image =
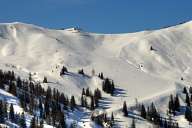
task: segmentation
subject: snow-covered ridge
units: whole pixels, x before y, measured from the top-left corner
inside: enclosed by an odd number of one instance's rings
[[[68,94],[78,96],[81,94],[82,88],[93,88],[100,87],[102,81],[96,77],[84,77],[76,73],[82,67],[87,75],[91,76],[91,70],[95,69],[96,74],[103,71],[104,75],[114,80],[117,90],[120,94],[115,97],[108,97],[110,101],[108,112],[119,110],[122,106],[123,101],[127,101],[128,105],[133,105],[136,97],[139,102],[150,100],[156,97],[158,106],[161,106],[161,97],[167,97],[170,93],[174,93],[178,86],[174,83],[179,83],[183,86],[191,83],[192,73],[192,21],[186,23],[158,30],[146,31],[133,33],[115,34],[101,34],[86,32],[73,28],[61,30],[57,30],[45,28],[34,25],[21,23],[17,22],[0,24],[0,68],[6,70],[13,70],[20,75],[27,78],[28,73],[32,72],[34,80],[41,81],[45,75],[50,83],[44,84],[45,87],[50,86]],[[62,77],[59,75],[61,68],[63,65],[67,67],[71,74]],[[180,81],[182,77],[185,81]],[[166,102],[162,104],[166,107]]]
[[[126,85],[129,81],[123,78],[118,78],[113,75],[118,72],[121,74],[129,74],[132,68],[140,71],[154,75],[164,79],[179,79],[183,76],[187,81],[191,79],[192,53],[192,21],[186,23],[163,29],[150,31],[145,31],[133,33],[117,34],[100,34],[85,32],[75,28],[60,30],[49,29],[33,25],[16,22],[12,23],[4,23],[0,24],[0,59],[2,63],[11,63],[15,65],[18,65],[31,71],[53,76],[58,73],[55,68],[57,64],[60,66],[65,65],[75,71],[80,68],[84,68],[89,71],[91,68],[95,68],[98,73],[102,71],[116,80],[120,85],[122,82]],[[117,71],[111,71],[109,64],[119,70]]]

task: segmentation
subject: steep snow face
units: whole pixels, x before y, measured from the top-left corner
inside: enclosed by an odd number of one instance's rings
[[[129,44],[122,48],[120,56],[121,57],[128,60],[132,63],[136,65],[142,64],[144,71],[157,74],[162,75],[166,77],[174,77],[178,78],[182,76],[187,77],[188,77],[192,74],[190,74],[192,61],[191,62],[192,44],[192,30],[191,25],[192,27],[192,22],[191,22],[178,26],[164,29],[151,32],[152,33],[148,34],[143,38],[141,38]]]
[[[77,69],[84,68],[86,73],[90,74],[91,70],[95,69],[96,73],[101,72],[113,79],[118,86],[128,91],[130,96],[136,97],[137,96],[143,97],[157,93],[161,88],[161,91],[166,90],[170,88],[174,88],[174,81],[180,79],[182,76],[187,82],[191,77],[192,59],[192,22],[190,22],[180,25],[159,30],[138,32],[139,33],[117,34],[99,34],[84,32],[75,28],[62,30],[53,30],[27,24],[20,23],[16,23],[4,24],[0,24],[0,60],[2,64],[12,64],[17,67],[21,67],[24,71],[35,72],[38,74],[37,78],[41,79],[45,76],[54,83],[61,83],[63,90],[70,89],[74,93],[78,92],[78,89],[82,89],[82,87],[87,87],[93,84],[89,78],[82,79],[80,76],[72,77],[68,76],[63,78],[59,77],[60,68],[64,65],[69,68],[70,71],[77,72]],[[150,88],[146,90],[137,91],[135,90],[142,87]],[[79,80],[81,80],[81,84],[79,84]]]

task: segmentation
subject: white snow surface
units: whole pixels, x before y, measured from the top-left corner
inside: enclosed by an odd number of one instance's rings
[[[179,86],[191,85],[192,73],[192,21],[186,23],[158,30],[146,31],[133,33],[113,34],[101,34],[86,32],[79,30],[72,29],[56,30],[44,28],[38,26],[16,22],[12,23],[4,23],[0,24],[0,68],[7,70],[13,70],[24,78],[27,78],[29,72],[33,72],[33,79],[41,81],[45,75],[50,83],[44,84],[45,87],[50,86],[70,95],[80,96],[81,94],[82,88],[89,88],[93,89],[98,87],[101,88],[101,80],[95,76],[91,77],[91,70],[94,69],[96,73],[103,72],[105,76],[113,79],[117,88],[118,95],[112,97],[105,94],[104,95],[109,101],[107,112],[115,111],[115,116],[120,117],[119,120],[123,119],[122,127],[129,125],[126,118],[123,118],[121,113],[119,111],[122,106],[123,101],[127,101],[128,105],[132,106],[135,102],[135,98],[137,98],[139,102],[146,102],[156,100],[156,105],[161,107],[162,103],[167,104],[166,98],[171,93],[175,93]],[[63,65],[67,67],[70,72],[69,74],[61,77],[59,74]],[[90,77],[84,77],[78,74],[77,75],[77,70],[83,68],[85,72]],[[186,122],[183,117],[177,119]],[[180,81],[182,76],[185,81]],[[140,126],[138,122],[138,127],[145,127],[142,125]],[[94,124],[88,123],[90,127]],[[144,125],[148,127],[149,123]],[[182,125],[187,123],[181,123]]]

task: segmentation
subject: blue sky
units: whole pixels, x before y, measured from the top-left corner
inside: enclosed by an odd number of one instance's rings
[[[176,24],[185,21],[192,20],[192,0],[0,0],[0,22],[12,22],[16,21],[34,24],[50,28],[66,28],[75,26],[79,26],[87,31],[103,33],[115,33],[132,32],[139,31],[147,29],[155,29]]]

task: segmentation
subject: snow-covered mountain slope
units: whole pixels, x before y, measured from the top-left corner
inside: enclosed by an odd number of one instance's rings
[[[140,33],[120,34],[97,34],[80,31],[75,29],[57,30],[52,30],[32,25],[20,23],[0,24],[0,57],[1,63],[6,63],[21,67],[33,72],[38,72],[39,74],[48,75],[56,79],[59,75],[59,71],[62,65],[66,66],[71,70],[75,71],[80,68],[85,68],[85,71],[89,72],[93,67],[98,72],[102,71],[108,76],[113,78],[121,86],[131,86],[130,83],[135,85],[139,81],[142,83],[147,83],[144,81],[151,81],[153,86],[159,82],[152,83],[151,76],[154,81],[158,81],[159,78],[146,74],[147,73],[161,77],[175,79],[180,79],[182,75],[186,79],[192,76],[190,73],[192,64],[191,60],[192,34],[192,21],[184,24],[159,30],[139,32]],[[142,76],[139,80],[133,77],[138,77]],[[59,69],[55,69],[57,65]],[[166,83],[162,83],[162,85]]]
[[[18,72],[22,72],[24,78],[29,72],[34,73],[33,78],[41,81],[45,75],[50,83],[44,85],[48,85],[58,89],[70,95],[80,95],[82,88],[95,88],[101,86],[101,80],[95,77],[83,77],[80,75],[74,73],[79,69],[83,68],[86,73],[91,76],[91,70],[95,69],[96,73],[103,72],[104,75],[114,80],[116,86],[120,91],[118,97],[112,99],[111,110],[117,110],[121,107],[124,100],[128,101],[128,105],[134,103],[136,97],[139,101],[143,101],[149,99],[159,96],[169,95],[170,92],[174,92],[177,88],[178,83],[185,83],[179,80],[183,77],[185,82],[190,82],[192,75],[192,22],[188,22],[183,24],[158,30],[137,32],[138,33],[116,34],[100,34],[85,32],[74,28],[62,30],[55,30],[44,28],[38,26],[16,22],[17,23],[0,24],[0,68],[11,70]],[[59,74],[63,65],[65,65],[71,73],[69,75],[61,77]]]

